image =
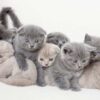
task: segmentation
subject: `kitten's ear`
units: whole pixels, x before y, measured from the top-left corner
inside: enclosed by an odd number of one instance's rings
[[[87,51],[92,52],[96,52],[97,48],[89,45],[87,44],[85,44],[85,47]]]
[[[25,35],[24,34],[23,30],[23,26],[21,27],[17,30],[17,33],[21,36]]]
[[[84,42],[91,41],[91,36],[86,33],[85,36]]]
[[[71,48],[63,48],[63,53],[66,54],[71,54],[73,52]]]
[[[51,33],[50,32],[47,36],[47,39],[50,39],[54,37],[55,36]]]

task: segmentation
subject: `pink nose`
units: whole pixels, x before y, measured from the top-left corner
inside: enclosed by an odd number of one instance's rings
[[[45,66],[48,66],[48,64],[45,64]]]

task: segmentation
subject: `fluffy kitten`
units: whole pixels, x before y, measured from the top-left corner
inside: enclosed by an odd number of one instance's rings
[[[92,52],[91,56],[91,60],[94,61],[100,60],[100,37],[93,36],[86,34],[85,37],[84,41],[85,43],[90,45],[96,47],[96,51],[94,52]]]
[[[29,70],[25,71],[20,70],[18,65],[14,56],[14,52],[13,48],[11,44],[5,41],[0,41],[0,81],[11,85],[24,86],[28,85],[32,85],[36,83],[37,75],[36,67],[34,63],[31,61],[27,59],[26,62],[27,60],[28,65],[28,69]]]
[[[50,68],[53,64],[54,63],[57,56],[60,52],[60,48],[56,45],[50,43],[46,43],[39,52],[38,57],[38,62],[44,70],[44,84],[51,85],[53,82],[52,83],[53,77],[51,77],[52,75]]]
[[[90,52],[94,51],[95,49],[95,48],[85,44],[79,43],[66,43],[66,45],[65,43],[61,49],[61,51],[57,58],[55,60],[53,64],[46,69],[49,70],[47,74],[49,73],[50,78],[47,79],[53,79],[49,81],[52,82],[49,84],[56,85],[62,89],[67,89],[71,88],[73,90],[80,90],[79,79],[79,78],[81,75],[83,71],[84,67],[86,67],[88,65],[90,58]]]
[[[32,25],[29,25],[21,27],[18,31],[18,35],[17,33],[14,39],[14,42],[13,42],[15,50],[15,56],[16,58],[20,69],[25,70],[27,70],[27,64],[25,58],[31,59],[36,65],[37,66],[38,76],[38,80],[37,78],[38,85],[42,85],[42,78],[39,77],[42,77],[42,69],[37,65],[37,61],[36,61],[38,53],[38,52],[42,47],[44,45],[46,32],[41,28],[37,26]]]
[[[52,32],[54,33],[49,33],[47,36],[47,41],[48,43],[52,43],[57,45],[61,48],[66,42],[69,42],[68,36],[67,38],[63,33],[57,32]]]
[[[92,63],[87,66],[84,71],[82,76],[80,78],[79,82],[81,86],[81,87],[86,88],[96,89],[100,89],[100,61],[98,61],[93,63]]]

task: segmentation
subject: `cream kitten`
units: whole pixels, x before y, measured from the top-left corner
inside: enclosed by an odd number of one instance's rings
[[[50,67],[51,69],[51,67],[55,61],[55,60],[57,56],[60,52],[60,48],[56,45],[51,43],[46,43],[40,51],[38,55],[38,62],[44,70],[44,75],[45,73],[44,78],[45,79],[44,82],[45,83],[49,85],[54,84],[53,79],[52,73]]]
[[[28,69],[25,71],[20,70],[20,69],[15,58],[13,54],[14,54],[14,52],[13,48],[11,44],[5,41],[0,41],[0,81],[5,83],[7,84],[21,86],[31,85],[36,83],[37,77],[37,73],[35,64],[30,60],[26,59],[26,60],[28,64]]]
[[[100,61],[92,63],[89,65],[88,65],[84,71],[84,72],[80,79],[80,83],[81,87],[85,88],[89,88],[100,89]]]

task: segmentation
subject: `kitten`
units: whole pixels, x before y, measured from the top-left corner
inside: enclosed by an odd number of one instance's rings
[[[57,56],[60,52],[60,48],[56,45],[51,43],[46,43],[39,52],[38,56],[37,60],[38,58],[38,63],[40,64],[44,71],[44,84],[49,85],[50,85],[54,82],[52,82],[53,78],[51,77],[52,75],[50,68],[53,64],[54,63]]]
[[[28,66],[28,70],[26,71],[22,71],[20,70],[18,65],[14,56],[14,50],[11,44],[5,41],[0,41],[0,81],[5,83],[8,84],[12,85],[21,86],[32,85],[36,83],[37,75],[36,67],[34,63],[31,61],[27,59],[26,62],[27,60]]]
[[[83,74],[80,78],[79,82],[81,86],[81,87],[86,88],[96,89],[100,89],[100,61],[98,61],[93,63],[92,63],[87,66],[84,70]]]
[[[85,37],[84,41],[85,43],[90,45],[96,47],[96,51],[94,52],[92,52],[91,57],[91,62],[94,61],[100,60],[100,37],[93,36],[86,34]]]
[[[79,43],[67,43],[63,45],[61,49],[61,51],[57,58],[55,60],[52,66],[48,67],[47,70],[49,69],[51,77],[53,77],[53,79],[51,78],[48,79],[52,79],[51,84],[56,85],[60,88],[63,89],[67,89],[71,88],[72,90],[76,90],[76,91],[80,90],[79,79],[79,78],[81,75],[83,71],[84,67],[86,67],[88,65],[90,58],[90,52],[94,51],[96,49],[93,47],[85,44]]]
[[[49,33],[47,36],[47,41],[48,43],[52,43],[57,45],[61,48],[66,42],[69,42],[68,36],[67,38],[63,33],[57,32],[52,32],[54,33]]]
[[[41,28],[37,26],[33,25],[28,25],[26,26],[21,26],[23,27],[19,28],[18,33],[15,37],[13,43],[15,51],[15,56],[18,63],[20,69],[23,70],[27,70],[27,64],[25,58],[31,59],[36,65],[37,67],[38,75],[37,84],[41,86],[43,85],[42,82],[42,78],[39,77],[42,77],[42,69],[37,65],[37,61],[36,61],[38,53],[39,50],[41,49],[45,42],[45,38],[46,32]]]

